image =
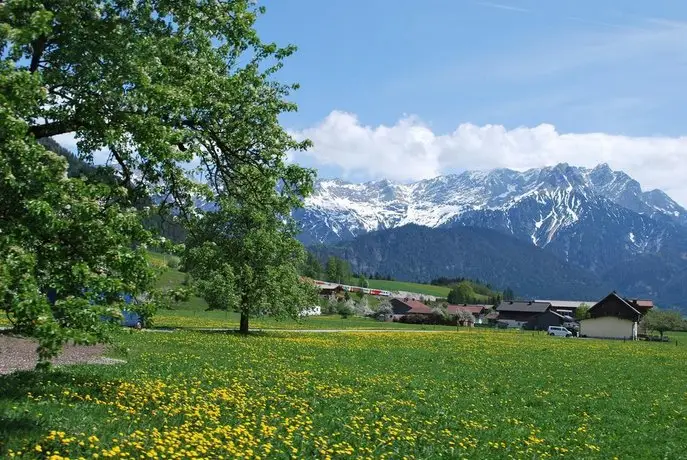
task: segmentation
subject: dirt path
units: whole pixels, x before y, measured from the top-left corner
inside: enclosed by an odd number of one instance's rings
[[[36,351],[37,345],[36,341],[29,339],[17,337],[6,333],[0,333],[0,374],[8,374],[17,370],[29,370],[34,368],[37,362],[37,355]],[[83,363],[99,363],[103,364],[108,363],[114,363],[102,356],[105,349],[104,345],[84,346],[79,346],[69,345],[64,347],[63,352],[51,362],[55,365],[63,365]]]

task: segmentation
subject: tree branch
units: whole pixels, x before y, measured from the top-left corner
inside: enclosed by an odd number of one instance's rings
[[[37,139],[68,133],[74,131],[79,127],[75,120],[68,120],[66,121],[61,121],[51,122],[40,125],[34,125],[29,128],[29,132]]]
[[[45,49],[47,42],[47,37],[44,35],[42,35],[32,42],[32,56],[29,68],[30,73],[34,73],[38,70],[41,58]]]

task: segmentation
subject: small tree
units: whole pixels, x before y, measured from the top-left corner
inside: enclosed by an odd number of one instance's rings
[[[333,256],[330,256],[327,261],[326,268],[326,273],[327,281],[337,283],[339,282],[339,275],[338,270],[339,266],[338,265],[337,258]]]
[[[510,301],[515,299],[515,295],[513,290],[509,287],[508,287],[504,290],[503,295],[503,300]]]
[[[319,261],[315,255],[308,251],[306,258],[303,268],[303,275],[310,278],[317,279],[322,275],[322,267]]]
[[[432,307],[432,314],[434,321],[438,324],[442,324],[446,323],[448,319],[448,315],[447,310],[442,306],[444,305],[436,305]]]
[[[365,288],[369,288],[369,283],[362,273],[359,278],[359,286]]]
[[[316,299],[315,288],[299,278],[298,268],[305,255],[302,245],[294,239],[295,227],[281,216],[246,202],[239,204],[229,199],[221,199],[216,210],[207,213],[196,221],[186,243],[185,264],[199,287],[199,291],[212,307],[226,310],[230,309],[240,313],[240,333],[248,333],[250,317],[268,314],[275,317],[298,317],[303,307],[314,303]]]
[[[644,317],[641,322],[643,327],[647,330],[659,332],[661,339],[662,339],[665,332],[681,329],[683,322],[682,315],[676,311],[651,309]]]
[[[455,315],[456,320],[458,325],[464,325],[475,322],[475,318],[474,317],[470,312],[462,310],[458,310]]]
[[[586,319],[589,318],[589,311],[590,307],[585,303],[583,303],[579,305],[579,306],[575,311],[575,319],[580,320]]]
[[[351,276],[351,269],[349,263],[343,259],[337,258],[336,263],[337,261],[337,273],[338,281],[336,282],[343,284],[347,284],[348,280]]]

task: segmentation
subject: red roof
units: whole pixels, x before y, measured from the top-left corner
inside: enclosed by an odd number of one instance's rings
[[[432,309],[426,305],[416,300],[408,299],[394,299],[406,305],[410,308],[405,314],[430,314],[432,311]]]
[[[447,314],[455,314],[459,311],[466,311],[473,314],[480,314],[487,308],[485,305],[467,304],[462,305],[447,305]]]
[[[653,308],[654,305],[652,300],[640,299],[626,299],[627,302],[634,307],[640,310],[645,311],[649,310],[649,309]]]

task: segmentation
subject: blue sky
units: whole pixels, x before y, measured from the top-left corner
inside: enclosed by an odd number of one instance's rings
[[[422,2],[379,0],[358,1],[264,0],[269,12],[258,23],[264,39],[297,44],[300,52],[289,60],[280,78],[301,82],[302,88],[294,98],[300,103],[300,113],[285,120],[293,127],[302,128],[318,121],[334,109],[356,113],[364,124],[391,124],[404,114],[415,114],[436,130],[445,133],[463,122],[501,124],[508,128],[550,123],[565,132],[602,132],[632,135],[679,135],[684,133],[687,65],[684,52],[686,32],[673,29],[687,27],[687,2],[671,1],[503,0],[499,2],[460,0],[426,0]],[[683,60],[673,60],[678,53]]]
[[[648,188],[661,187],[687,203],[687,189],[674,176],[687,167],[687,97],[687,2],[672,0],[493,0],[426,0],[422,2],[379,0],[360,1],[261,0],[268,10],[257,25],[264,40],[297,44],[299,51],[287,61],[278,78],[286,82],[299,82],[303,87],[293,96],[301,110],[282,119],[297,137],[310,137],[316,144],[310,152],[292,157],[295,161],[317,168],[322,176],[338,176],[357,181],[386,177],[405,182],[457,171],[498,167],[529,168],[562,162],[590,166],[603,161],[638,178]]]

